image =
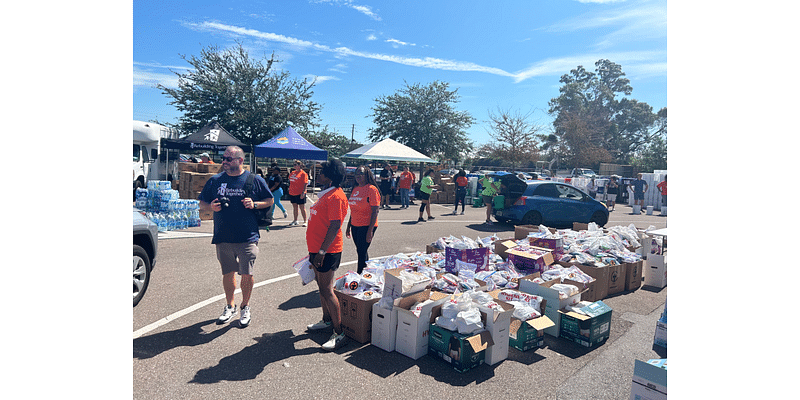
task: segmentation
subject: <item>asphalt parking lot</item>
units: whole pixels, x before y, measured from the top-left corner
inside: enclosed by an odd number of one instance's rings
[[[306,333],[305,326],[321,318],[316,284],[302,285],[299,277],[293,274],[292,264],[305,254],[305,228],[287,226],[291,219],[291,207],[286,201],[290,219],[277,218],[269,232],[263,232],[255,275],[257,284],[251,302],[254,317],[249,327],[241,329],[236,321],[222,326],[214,323],[224,304],[219,268],[211,241],[212,222],[203,220],[202,227],[160,235],[158,262],[148,292],[133,312],[133,397],[137,399],[242,397],[307,398],[362,396],[393,398],[455,398],[628,399],[635,360],[666,358],[666,351],[653,345],[654,328],[666,301],[667,288],[656,290],[645,287],[603,299],[613,310],[610,339],[597,348],[589,349],[546,335],[544,348],[522,352],[510,348],[508,359],[494,366],[484,365],[460,374],[442,361],[426,355],[416,361],[395,352],[388,353],[372,345],[350,341],[342,348],[330,354],[319,349],[330,333]],[[381,210],[379,224],[369,256],[375,257],[420,251],[441,236],[483,237],[494,234],[501,238],[513,237],[513,226],[505,224],[483,225],[485,209],[468,207],[465,215],[447,215],[453,206],[432,205],[433,221],[417,223],[417,208],[402,210]],[[666,216],[633,214],[629,206],[618,204],[607,226],[634,224],[637,228],[666,228]],[[355,246],[346,238],[339,276],[354,268]]]

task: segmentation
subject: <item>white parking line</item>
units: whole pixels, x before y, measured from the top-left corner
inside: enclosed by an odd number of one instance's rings
[[[139,329],[133,332],[133,340],[151,331],[172,321],[217,301],[225,299],[225,295],[223,293],[169,315],[157,321]],[[299,277],[298,273],[294,273],[266,280],[255,284],[254,289],[258,287],[295,277]],[[357,263],[357,261],[351,261],[349,262],[341,263],[340,266],[345,266]],[[241,289],[236,289],[235,294],[241,293]]]

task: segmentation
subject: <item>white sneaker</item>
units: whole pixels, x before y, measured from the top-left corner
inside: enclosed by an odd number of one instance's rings
[[[302,227],[307,227],[307,222],[304,221],[302,225]]]
[[[313,324],[308,325],[307,328],[309,330],[320,330],[328,328],[332,326],[332,322],[330,321],[326,321],[322,320],[318,322]]]
[[[283,212],[284,218],[288,218],[288,215],[285,211]]]
[[[218,324],[222,324],[226,323],[232,319],[236,313],[237,311],[237,305],[231,306],[226,305],[221,315],[218,319],[216,323]]]
[[[251,319],[250,314],[250,307],[248,306],[244,306],[241,308],[240,317],[240,326],[245,327],[249,325]]]
[[[460,214],[460,215],[464,215],[465,214],[463,210]]]
[[[330,338],[326,343],[322,345],[322,348],[327,351],[331,351],[340,347],[346,343],[346,337],[344,333],[338,334],[334,332]]]
[[[298,224],[298,222],[296,221],[294,221],[290,223],[289,226],[297,226]]]

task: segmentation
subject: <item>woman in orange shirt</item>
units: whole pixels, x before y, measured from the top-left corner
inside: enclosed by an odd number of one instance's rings
[[[325,350],[330,351],[339,347],[345,343],[345,335],[341,325],[341,308],[333,289],[334,275],[340,264],[343,247],[343,241],[341,226],[348,212],[348,200],[340,186],[345,176],[345,168],[341,161],[335,159],[323,163],[317,179],[323,185],[323,189],[319,194],[319,199],[310,209],[310,217],[306,237],[309,259],[315,272],[315,278],[318,285],[323,316],[322,321],[306,326],[310,330],[316,330],[325,329],[332,326],[334,331],[329,340],[321,347]]]
[[[377,218],[381,202],[381,195],[376,180],[370,170],[365,166],[359,166],[355,172],[355,177],[356,185],[353,189],[349,199],[350,211],[350,218],[346,230],[346,236],[350,238],[352,229],[354,242],[356,246],[358,258],[358,263],[357,272],[361,274],[369,258],[367,252],[373,238],[374,233],[377,228]]]
[[[462,208],[461,215],[464,215],[465,205],[465,200],[468,183],[465,170],[460,169],[455,178],[456,187],[455,204],[455,208],[452,214],[456,216],[459,203],[460,201]]]
[[[288,225],[290,226],[294,226],[298,225],[298,207],[300,210],[304,221],[303,226],[307,226],[306,207],[305,209],[306,197],[306,189],[309,180],[308,175],[303,169],[304,166],[302,162],[298,160],[294,160],[294,169],[289,175],[289,198],[293,208],[293,213],[294,221]]]

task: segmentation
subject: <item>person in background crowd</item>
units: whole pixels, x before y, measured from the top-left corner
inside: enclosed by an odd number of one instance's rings
[[[349,197],[350,217],[346,230],[346,237],[351,238],[351,232],[357,251],[358,261],[357,272],[361,274],[369,258],[367,253],[378,225],[377,220],[381,196],[377,184],[371,171],[364,166],[359,166],[355,172],[355,185]]]
[[[665,175],[663,181],[658,184],[657,183],[657,188],[660,190],[662,198],[662,206],[666,207],[667,205],[667,175]]]
[[[465,207],[465,200],[468,183],[468,180],[466,176],[466,171],[461,168],[455,176],[456,192],[455,197],[455,201],[453,215],[457,214],[458,205],[460,201],[462,206],[461,215],[464,215]]]
[[[419,215],[418,222],[425,222],[423,215],[423,211],[427,211],[428,220],[432,220],[436,218],[431,215],[430,206],[430,196],[433,190],[437,187],[432,178],[434,171],[433,169],[429,169],[424,175],[420,184],[419,196],[415,195],[421,202],[419,210]]]
[[[214,164],[213,160],[211,160],[209,154],[207,153],[203,153],[201,154],[200,155],[200,163],[205,163]]]
[[[399,194],[401,202],[401,209],[407,209],[409,206],[409,192],[413,183],[414,183],[415,179],[413,172],[411,172],[408,166],[404,166],[403,171],[400,175],[398,181]]]
[[[633,187],[634,203],[640,205],[640,212],[644,212],[644,195],[650,187],[647,182],[642,179],[642,173],[637,173],[637,179],[631,182],[631,186]]]
[[[280,173],[280,168],[276,165],[271,165],[271,173],[268,178],[267,182],[271,192],[272,192],[275,200],[275,206],[281,209],[285,218],[289,218],[286,210],[280,201],[283,195],[282,185],[283,179]],[[275,207],[273,207],[271,211],[273,216]]]
[[[591,178],[589,183],[587,184],[586,188],[589,193],[590,197],[594,199],[596,197],[597,191],[597,187],[598,187],[595,181],[595,178]]]
[[[381,203],[381,208],[387,209],[391,209],[388,204],[389,198],[392,192],[392,184],[393,172],[391,168],[388,163],[383,162],[383,168],[380,174],[380,191],[382,196]]]
[[[610,211],[614,211],[615,205],[616,200],[619,189],[619,185],[618,185],[616,176],[612,176],[606,186],[606,196],[609,203],[611,207]]]
[[[342,346],[346,341],[345,334],[341,325],[341,308],[333,289],[334,275],[340,264],[343,247],[343,241],[341,226],[348,212],[348,200],[340,186],[345,177],[345,166],[339,159],[323,162],[317,179],[323,186],[323,190],[319,194],[319,199],[310,209],[311,216],[306,234],[307,248],[309,255],[309,259],[315,272],[315,279],[318,285],[323,316],[321,321],[307,326],[308,330],[319,330],[333,327],[334,332],[328,341],[321,346],[324,350],[331,351]]]
[[[304,164],[298,160],[294,160],[294,168],[289,177],[289,193],[290,201],[293,206],[293,222],[288,225],[291,226],[298,226],[298,209],[300,209],[304,221],[302,226],[306,227],[307,223],[306,210],[305,206],[306,202],[306,188],[309,181],[308,174],[303,170]]]
[[[491,226],[492,222],[491,219],[493,203],[492,204],[493,198],[497,193],[499,189],[498,185],[488,175],[484,175],[478,182],[483,188],[481,195],[484,203],[487,207],[486,214],[486,219],[485,223]]]
[[[223,324],[231,320],[237,312],[234,295],[236,287],[235,275],[238,271],[241,278],[242,301],[240,315],[240,326],[245,327],[249,325],[251,319],[249,302],[254,284],[253,271],[256,258],[259,254],[258,243],[260,236],[257,218],[252,209],[263,209],[273,206],[273,196],[263,178],[254,174],[253,186],[248,194],[246,184],[248,176],[253,173],[243,170],[244,152],[238,146],[231,146],[225,150],[222,160],[222,172],[211,177],[206,183],[198,198],[201,211],[213,211],[214,225],[212,242],[216,247],[216,255],[222,269],[226,305],[221,316],[217,319],[217,324]]]

